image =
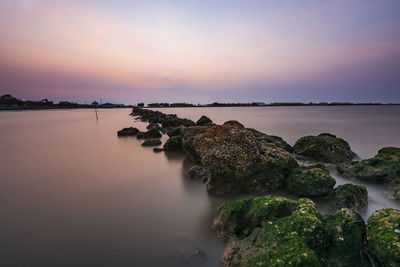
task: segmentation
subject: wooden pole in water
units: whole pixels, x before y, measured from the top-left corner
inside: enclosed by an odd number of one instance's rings
[[[98,121],[97,107],[95,107],[96,121]]]

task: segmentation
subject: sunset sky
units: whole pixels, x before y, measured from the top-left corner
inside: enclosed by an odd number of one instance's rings
[[[219,101],[223,102],[328,101],[377,102],[400,102],[400,0],[311,0],[305,1],[273,0],[269,1],[253,0],[152,1],[104,0],[0,0],[0,94],[10,93],[20,98],[40,100],[45,97],[55,101],[68,100],[82,103],[97,100],[130,104],[142,101],[146,103],[158,101],[204,103]]]

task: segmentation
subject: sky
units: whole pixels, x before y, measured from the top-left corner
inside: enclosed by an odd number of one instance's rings
[[[0,94],[9,93],[20,98],[38,100],[46,98],[56,101],[67,100],[82,103],[96,101],[132,104],[140,102],[188,102],[192,103],[229,102],[316,102],[321,101],[378,102],[387,103],[400,102],[400,1],[396,0],[234,0],[153,0],[140,1],[128,0],[0,0]]]

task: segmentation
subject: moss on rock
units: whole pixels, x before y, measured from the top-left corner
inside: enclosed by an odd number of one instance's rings
[[[326,133],[323,133],[318,136],[307,136],[303,137],[296,141],[294,148],[295,153],[318,161],[332,163],[336,164],[344,162],[349,162],[355,157],[355,153],[351,151],[349,144],[342,138],[338,138],[334,135]]]
[[[286,185],[287,189],[292,192],[299,195],[312,197],[328,195],[333,189],[336,182],[331,176],[327,170],[317,167],[312,167],[302,172],[294,173],[288,177]]]
[[[368,251],[374,256],[381,266],[400,266],[400,233],[399,235],[400,227],[400,210],[387,208],[375,211],[368,220],[367,229]]]
[[[377,155],[373,158],[362,160],[358,162],[341,164],[338,167],[338,171],[342,174],[347,177],[354,177],[358,179],[364,180],[377,183],[386,183],[393,184],[400,183],[400,148],[394,147],[386,147],[379,150]]]
[[[173,136],[169,138],[164,145],[165,152],[166,151],[181,151],[182,149],[182,140],[180,136]]]
[[[345,184],[339,186],[333,190],[331,197],[333,204],[336,209],[347,208],[357,212],[361,211],[364,208],[368,205],[368,193],[366,187],[361,185],[349,184]]]

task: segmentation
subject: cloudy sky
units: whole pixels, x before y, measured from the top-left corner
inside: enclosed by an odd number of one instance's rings
[[[158,101],[204,103],[219,101],[226,102],[329,101],[378,102],[400,102],[400,0],[306,0],[302,1],[280,0],[204,0],[200,1],[184,0],[153,0],[140,1],[118,0],[0,0],[0,94],[10,93],[24,99],[39,99],[66,100],[86,102],[101,98],[105,101],[124,103],[151,102]]]

